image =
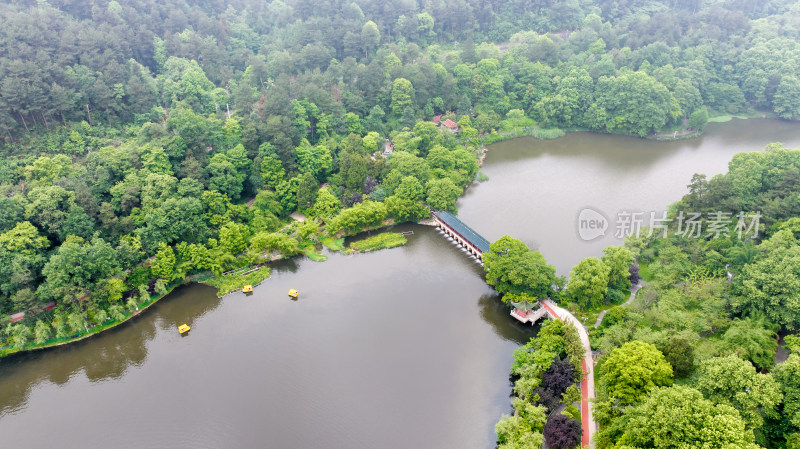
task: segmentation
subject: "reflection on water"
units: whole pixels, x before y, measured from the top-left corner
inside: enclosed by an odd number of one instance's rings
[[[514,347],[532,337],[535,329],[512,322],[483,279],[481,266],[430,227],[408,225],[394,227],[397,232],[412,232],[407,246],[365,254],[345,255],[328,253],[330,260],[320,263],[300,258],[276,264],[271,278],[256,288],[253,295],[234,294],[218,300],[207,286],[190,286],[179,290],[129,325],[73,346],[11,359],[0,368],[0,433],[28,447],[85,447],[81,423],[97,423],[96,437],[120,447],[162,447],[171,440],[202,447],[485,448],[494,444],[493,424],[501,413],[509,412],[507,377]],[[189,336],[181,339],[174,327],[185,321],[193,327]],[[286,294],[291,287],[300,290],[300,300],[291,302]],[[28,432],[47,421],[48,433]]]
[[[497,293],[493,292],[494,293],[482,295],[479,299],[480,312],[481,316],[485,322],[491,323],[496,334],[505,340],[513,342],[517,345],[527,344],[530,339],[538,330],[538,326],[532,326],[529,324],[524,324],[510,317],[509,312],[509,307],[499,301]]]
[[[214,309],[219,303],[212,287],[198,286],[180,287],[167,297],[152,306],[140,316],[122,325],[80,342],[39,351],[17,354],[0,360],[0,416],[19,410],[26,402],[32,387],[46,381],[58,385],[63,385],[76,376],[82,374],[93,383],[122,378],[130,367],[143,365],[147,357],[147,344],[155,337],[157,329],[173,331],[177,322],[190,322]],[[191,301],[184,300],[191,295]]]

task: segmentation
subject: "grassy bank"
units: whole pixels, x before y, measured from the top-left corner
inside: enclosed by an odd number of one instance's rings
[[[267,266],[253,267],[247,269],[242,269],[217,277],[213,277],[201,282],[219,289],[216,296],[221,297],[236,291],[241,290],[244,285],[251,285],[256,286],[270,276],[270,268]]]
[[[565,136],[565,131],[557,128],[548,129],[536,127],[529,127],[527,128],[519,128],[515,134],[514,130],[505,132],[487,135],[487,136],[483,138],[483,144],[487,145],[507,140],[511,140],[520,137],[527,136],[542,140],[553,140]]]
[[[346,249],[344,242],[344,238],[327,237],[321,240],[321,243],[327,248],[332,251],[341,252],[345,251]]]
[[[313,246],[309,246],[301,250],[303,254],[313,261],[318,262],[322,262],[327,260],[328,256],[317,251],[317,249]]]
[[[724,113],[718,114],[711,116],[708,120],[709,123],[722,123],[730,121],[734,119],[765,118],[776,118],[775,113],[770,113],[755,111],[746,112],[737,114],[730,114]]]
[[[390,232],[386,232],[351,243],[349,247],[351,252],[365,252],[401,246],[407,243],[407,239],[401,234]]]

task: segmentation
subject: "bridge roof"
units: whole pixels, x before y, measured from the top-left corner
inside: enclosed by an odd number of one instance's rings
[[[465,238],[479,250],[482,252],[489,252],[490,242],[449,212],[441,211],[434,214],[449,226],[456,232]]]

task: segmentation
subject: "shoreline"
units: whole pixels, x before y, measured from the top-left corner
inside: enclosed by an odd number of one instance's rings
[[[181,282],[170,287],[166,293],[154,299],[148,304],[121,321],[106,325],[92,327],[88,333],[67,340],[39,345],[28,347],[29,343],[19,349],[13,349],[16,347],[0,347],[0,360],[9,356],[54,348],[82,341],[128,322],[174,291],[175,288],[196,283],[210,286],[216,288],[218,292],[222,289],[206,282],[211,278],[207,278],[201,273],[185,277]],[[488,146],[496,141],[488,144],[484,143],[477,148],[478,153],[476,157],[478,164],[478,169],[475,179],[464,188],[461,198],[473,184],[478,184],[477,175],[483,165],[488,152]],[[356,235],[366,232],[388,229],[397,224],[391,219],[376,226],[363,229],[352,235]],[[433,226],[432,218],[428,217],[418,222],[409,222],[426,226]],[[240,288],[225,292],[221,295],[216,296],[220,299],[242,290]],[[254,285],[254,287],[268,280],[271,276],[271,271],[267,276]],[[503,140],[508,140],[526,136],[518,135]],[[303,252],[292,257],[307,256]]]
[[[172,285],[164,294],[150,300],[147,304],[134,312],[123,320],[90,328],[86,334],[74,337],[67,340],[50,343],[46,343],[39,345],[35,344],[31,347],[24,346],[17,350],[13,345],[6,350],[0,347],[0,360],[9,356],[54,348],[85,340],[101,334],[106,331],[117,327],[128,322],[141,315],[152,306],[173,292],[176,288],[193,283],[193,281],[184,281],[180,283]]]

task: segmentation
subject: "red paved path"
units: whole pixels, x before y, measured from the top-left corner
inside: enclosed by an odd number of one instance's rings
[[[589,372],[587,365],[587,360],[585,356],[581,363],[583,372],[582,376],[581,389],[581,408],[582,428],[583,430],[581,447],[589,447],[591,443],[591,436],[593,432],[591,432],[591,427],[594,423],[590,422],[589,409],[589,403],[588,399],[590,396],[588,389],[588,384],[586,377]],[[551,315],[563,321],[563,320],[556,311],[545,302],[542,300],[541,305],[547,309]]]

